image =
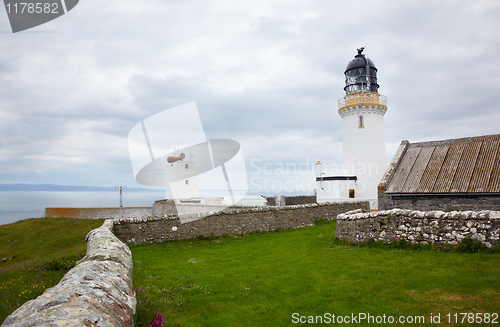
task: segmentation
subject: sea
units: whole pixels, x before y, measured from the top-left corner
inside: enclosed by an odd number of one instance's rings
[[[120,195],[118,191],[9,191],[0,191],[0,225],[10,224],[23,219],[43,217],[47,207],[120,207]],[[123,192],[123,207],[153,206],[154,202],[165,198],[165,192],[160,190],[147,190],[143,191],[128,191]],[[224,197],[227,192],[218,190],[199,190],[199,196],[208,198],[217,197]],[[290,192],[284,194],[272,193],[266,194],[267,196],[286,195],[304,195],[304,192]],[[248,191],[247,195],[258,195],[260,193]]]
[[[96,191],[98,192],[68,191],[0,191],[0,225],[9,224],[21,220],[29,218],[39,218],[44,216],[45,207],[120,207],[120,194],[116,192]],[[159,200],[164,198],[164,192],[160,191],[147,191],[143,192],[123,192],[123,206],[152,206],[155,200]]]

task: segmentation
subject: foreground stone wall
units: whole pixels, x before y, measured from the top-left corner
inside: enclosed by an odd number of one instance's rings
[[[135,294],[132,287],[132,258],[131,253],[127,246],[115,237],[112,232],[113,220],[107,220],[101,227],[90,232],[87,236],[87,254],[73,269],[69,271],[57,285],[47,290],[36,299],[27,302],[8,317],[1,326],[3,327],[12,326],[20,327],[39,326],[134,326],[133,317],[136,306]]]
[[[280,207],[258,207],[235,209],[228,212],[221,212],[182,224],[180,219],[176,215],[164,217],[123,218],[114,220],[114,234],[124,242],[137,244],[151,242],[159,242],[180,239],[193,238],[199,236],[216,236],[233,235],[261,231],[274,231],[300,227],[312,224],[317,219],[335,219],[340,213],[355,209],[369,210],[369,204],[366,200],[358,202],[314,204]]]
[[[479,240],[488,247],[497,246],[500,242],[500,211],[455,211],[451,212],[433,211],[429,212],[395,209],[369,213],[363,213],[359,210],[344,213],[337,215],[337,224],[335,236],[346,241],[355,242],[362,242],[371,239],[390,242],[399,239],[405,239],[412,243],[442,243],[455,245],[463,239],[469,237]]]

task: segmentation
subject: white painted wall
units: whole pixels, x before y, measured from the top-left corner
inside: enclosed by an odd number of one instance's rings
[[[317,182],[317,203],[333,202],[337,202],[341,200],[349,199],[349,189],[355,189],[357,194],[357,181],[347,180],[349,181],[329,181]],[[356,198],[351,200],[360,199],[356,193]]]
[[[318,203],[333,202],[339,201],[341,199],[349,199],[349,190],[353,189],[357,190],[357,181],[349,180],[340,180],[336,181],[328,180],[321,180],[321,177],[333,176],[327,173],[325,174],[323,165],[320,163],[316,163],[316,177],[320,179],[316,181],[316,187],[317,201]]]
[[[195,163],[191,161],[177,161],[172,164],[167,164],[166,171],[167,177],[171,180],[177,180],[174,182],[170,182],[167,186],[167,191],[166,198],[177,199],[186,199],[191,198],[198,197],[198,180],[197,176],[198,174]],[[170,189],[171,194],[167,194]]]
[[[357,176],[358,180],[356,184],[356,198],[367,199],[377,199],[377,187],[386,168],[384,126],[383,118],[387,108],[380,106],[370,106],[360,105],[358,106],[345,108],[339,111],[339,113],[343,119],[343,174]],[[363,127],[359,128],[359,116],[363,115]]]

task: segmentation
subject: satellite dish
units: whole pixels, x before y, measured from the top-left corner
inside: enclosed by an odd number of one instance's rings
[[[184,153],[180,153],[179,157],[183,159],[185,159],[186,155]]]
[[[191,154],[197,158],[196,165],[198,171],[186,172],[181,175],[178,174],[166,175],[163,168],[163,164],[173,153],[163,156],[152,161],[141,169],[136,176],[136,181],[142,185],[153,186],[162,186],[167,183],[171,183],[189,178],[209,171],[223,165],[234,157],[240,149],[240,144],[234,140],[224,139],[211,139],[209,148],[208,142],[201,143],[184,148],[180,156],[186,152]]]

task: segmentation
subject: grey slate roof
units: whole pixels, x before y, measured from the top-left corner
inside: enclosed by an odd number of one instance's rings
[[[381,183],[385,185],[385,194],[426,194],[449,193],[500,193],[500,135],[490,135],[486,136],[417,143],[402,142],[401,146],[383,178]]]

